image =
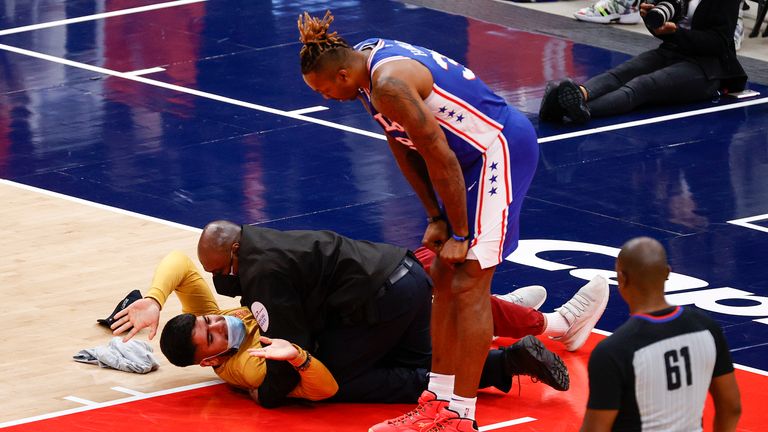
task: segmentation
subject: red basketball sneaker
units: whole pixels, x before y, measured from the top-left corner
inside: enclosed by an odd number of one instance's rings
[[[445,407],[446,408],[441,409],[433,425],[422,432],[478,432],[479,430],[475,421],[471,419],[459,417],[459,414]]]
[[[411,411],[394,419],[387,420],[371,427],[368,432],[390,432],[413,431],[421,432],[432,426],[441,409],[448,406],[449,402],[436,399],[435,393],[425,390],[419,398],[417,407]]]

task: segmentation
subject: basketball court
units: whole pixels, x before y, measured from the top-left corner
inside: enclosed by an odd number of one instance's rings
[[[597,273],[612,281],[611,300],[587,346],[572,354],[545,340],[569,365],[571,390],[560,393],[524,377],[508,394],[483,390],[478,399],[478,423],[484,431],[577,431],[587,398],[587,361],[592,347],[627,319],[628,311],[615,289],[613,262],[622,244],[632,236],[651,236],[665,244],[673,271],[666,288],[669,302],[701,307],[720,323],[729,342],[745,407],[738,431],[765,431],[761,404],[768,400],[768,81],[756,80],[748,85],[762,96],[746,100],[724,99],[693,105],[645,109],[581,126],[538,124],[537,110],[547,80],[570,76],[580,81],[627,60],[628,54],[562,38],[394,1],[112,0],[53,0],[34,2],[5,0],[0,18],[0,288],[5,293],[0,335],[4,351],[0,381],[0,428],[12,431],[101,431],[119,428],[146,431],[360,431],[409,407],[402,405],[302,403],[268,411],[221,382],[209,368],[171,366],[151,340],[161,368],[144,376],[73,362],[76,352],[107,343],[112,334],[98,324],[131,289],[147,291],[156,263],[175,248],[195,258],[198,233],[209,220],[222,219],[280,229],[328,229],[352,237],[417,248],[424,230],[423,209],[398,169],[378,126],[358,104],[323,100],[303,83],[299,69],[296,18],[304,9],[317,16],[330,7],[336,17],[334,26],[350,43],[377,36],[423,45],[461,62],[532,120],[542,149],[539,166],[523,208],[520,249],[499,266],[492,286],[496,294],[535,284],[548,288],[545,313],[560,305]],[[174,296],[162,311],[162,323],[181,311]],[[237,306],[236,300],[219,297],[221,306]]]

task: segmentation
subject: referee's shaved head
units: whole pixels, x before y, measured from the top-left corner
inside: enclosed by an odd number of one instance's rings
[[[665,250],[659,242],[649,237],[639,237],[630,240],[623,245],[617,259],[617,271],[623,273],[626,280],[630,281],[631,285],[649,294],[658,294],[663,293],[664,285],[670,271]]]

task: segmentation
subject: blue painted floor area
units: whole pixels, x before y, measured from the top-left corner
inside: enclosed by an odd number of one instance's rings
[[[393,160],[383,140],[45,60],[0,49],[0,177],[14,181],[193,226],[221,218],[285,229],[331,229],[353,237],[417,247],[424,228],[424,213]],[[656,237],[667,246],[673,271],[686,277],[672,294],[709,311],[724,327],[736,362],[768,371],[768,233],[726,223],[730,220],[768,214],[768,103],[748,107],[542,143],[540,164],[522,213],[522,239],[578,242],[583,251],[554,248],[538,256],[569,268],[554,271],[508,261],[499,266],[493,290],[502,293],[527,284],[543,284],[551,293],[543,310],[550,310],[570,298],[591,271],[611,272],[614,258],[583,245],[619,248],[626,239],[641,235]],[[358,104],[325,101],[304,85],[299,72],[296,18],[303,9],[293,2],[210,1],[167,9],[0,36],[0,43],[123,73],[160,66],[165,69],[146,78],[286,111],[321,105],[331,108],[306,115],[376,133],[382,133]],[[332,5],[337,28],[351,43],[372,36],[391,37],[426,46],[462,62],[532,120],[541,138],[735,102],[727,99],[695,105],[642,109],[630,115],[596,120],[585,127],[539,124],[536,115],[545,81],[569,75],[581,81],[627,59],[627,55],[393,2],[391,1],[302,2],[316,16]],[[18,4],[13,14],[0,16],[1,29],[104,12],[91,0],[52,1]],[[598,328],[611,331],[627,318],[627,308],[615,294]],[[112,11],[154,3],[149,1],[109,1]],[[766,96],[768,88],[752,85]],[[754,224],[768,227],[768,219]]]

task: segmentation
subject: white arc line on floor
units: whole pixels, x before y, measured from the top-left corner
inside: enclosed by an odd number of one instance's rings
[[[520,418],[511,420],[493,424],[480,427],[478,431],[488,431],[502,428],[529,422],[538,420],[536,418],[528,417],[522,417]]]
[[[0,30],[0,36],[59,26],[64,25],[106,18],[136,13],[183,5],[208,1],[206,0],[180,0],[176,1],[138,7],[85,16],[43,23],[8,29]]]
[[[316,124],[382,140],[386,140],[385,135],[314,118],[278,109],[239,100],[163,82],[140,76],[135,76],[128,73],[119,72],[108,69],[77,62],[3,44],[0,44],[0,49],[66,65],[103,74],[122,78],[192,95],[235,105]]]
[[[93,406],[98,404],[99,403],[93,401],[73,396],[66,396],[62,398],[66,400],[67,400],[84,405],[89,406]]]
[[[134,390],[119,386],[115,386],[110,389],[120,392],[132,395],[133,396],[141,396],[146,395],[146,393]]]
[[[768,98],[760,98],[758,99],[722,105],[696,110],[672,114],[640,120],[611,125],[568,133],[544,137],[538,139],[539,144],[583,136],[644,125],[662,122],[728,110],[750,106],[768,103]]]

